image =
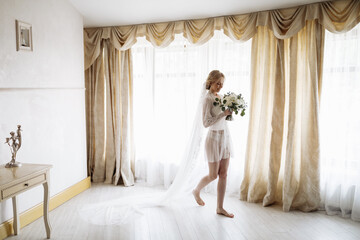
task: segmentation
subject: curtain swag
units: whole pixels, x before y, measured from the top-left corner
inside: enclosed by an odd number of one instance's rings
[[[119,50],[126,50],[136,43],[136,38],[146,36],[146,39],[156,47],[166,47],[173,41],[175,34],[181,34],[193,44],[202,44],[208,41],[213,35],[215,30],[219,30],[223,29],[226,35],[235,41],[247,41],[255,35],[257,26],[265,26],[272,30],[276,38],[280,39],[284,39],[292,37],[302,29],[308,20],[316,20],[328,30],[335,33],[348,31],[356,25],[360,20],[360,1],[356,0],[345,0],[343,1],[337,1],[317,3],[286,9],[266,11],[233,16],[218,17],[198,20],[191,20],[162,23],[125,26],[94,28],[86,28],[84,31],[85,53],[85,70],[91,66],[99,55],[101,43],[103,39],[109,39],[115,48]]]

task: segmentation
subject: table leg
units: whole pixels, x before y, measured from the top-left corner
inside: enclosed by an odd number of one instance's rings
[[[50,226],[48,214],[49,206],[49,187],[48,182],[44,182],[46,183],[43,183],[44,191],[44,205],[43,203],[44,210],[43,208],[44,214],[44,221],[46,230],[47,238],[50,239],[51,230],[51,226]]]
[[[15,195],[13,198],[12,196],[13,212],[13,224],[14,234],[17,235],[20,233],[20,225],[18,212],[17,207],[17,200]]]

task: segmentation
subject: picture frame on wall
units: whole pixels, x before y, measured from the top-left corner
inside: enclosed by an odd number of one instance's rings
[[[32,25],[28,23],[17,20],[16,21],[16,41],[17,51],[24,50],[29,51],[33,51],[32,31]]]

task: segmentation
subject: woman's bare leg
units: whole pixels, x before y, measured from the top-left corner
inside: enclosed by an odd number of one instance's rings
[[[205,204],[203,200],[202,200],[200,196],[200,192],[204,187],[217,178],[220,163],[218,162],[214,162],[210,163],[210,162],[208,163],[209,167],[209,174],[201,179],[196,188],[192,192],[194,196],[196,201],[199,205],[204,206]]]
[[[219,174],[219,177],[217,189],[217,213],[223,215],[227,217],[233,218],[235,216],[231,213],[228,213],[223,207],[224,199],[226,190],[227,178],[227,174],[229,163],[229,158],[225,159],[222,159],[220,162],[218,174]]]

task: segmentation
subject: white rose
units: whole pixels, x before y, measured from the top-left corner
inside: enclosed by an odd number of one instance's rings
[[[227,99],[227,103],[226,101],[225,106],[227,106],[228,107],[232,105],[232,103],[230,99]]]
[[[226,103],[225,104],[227,107],[232,105],[232,104],[234,101],[234,97],[230,95],[230,97],[229,95],[226,99]]]

